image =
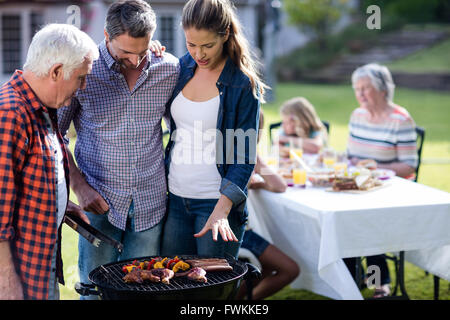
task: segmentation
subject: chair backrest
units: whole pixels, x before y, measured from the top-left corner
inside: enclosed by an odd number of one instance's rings
[[[278,122],[270,124],[269,129],[269,135],[271,144],[273,145],[273,139],[272,134],[273,130],[279,128],[281,126],[282,122]]]
[[[269,135],[271,143],[272,144],[273,144],[272,133],[273,130],[279,128],[281,126],[282,122],[278,122],[271,124],[269,127]],[[329,135],[330,126],[329,122],[324,120],[321,120],[326,129],[326,130]]]
[[[329,134],[330,126],[329,122],[324,120],[321,120],[326,129],[327,133],[328,134]]]
[[[422,127],[418,126],[417,125],[415,129],[417,136],[417,143],[418,163],[417,167],[415,171],[415,176],[414,181],[416,181],[417,182],[419,170],[421,164],[421,160],[422,150],[424,141],[425,133],[425,129]]]

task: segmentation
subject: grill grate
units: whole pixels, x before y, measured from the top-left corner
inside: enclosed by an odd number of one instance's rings
[[[154,292],[160,293],[208,287],[214,286],[232,281],[240,277],[248,271],[246,265],[238,261],[231,261],[227,259],[229,263],[234,269],[231,271],[207,272],[206,276],[208,280],[206,283],[197,282],[190,280],[186,277],[174,277],[170,280],[170,284],[156,283],[149,282],[147,281],[141,284],[135,283],[125,283],[122,279],[125,275],[122,270],[123,266],[131,263],[135,259],[103,265],[95,269],[90,273],[89,277],[92,282],[105,288],[121,291],[131,291]],[[186,260],[191,259],[197,259],[200,257],[194,256],[180,256],[180,259]],[[155,257],[138,258],[139,261],[150,260]]]

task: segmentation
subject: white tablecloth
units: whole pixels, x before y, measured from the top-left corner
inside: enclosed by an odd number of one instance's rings
[[[405,259],[430,273],[448,281],[450,281],[450,245],[445,245],[447,246],[418,250],[416,250],[405,252]]]
[[[373,255],[389,252],[416,250],[441,250],[440,247],[450,244],[450,194],[439,190],[395,177],[386,182],[388,186],[372,191],[358,194],[329,192],[322,188],[290,188],[284,193],[274,193],[264,190],[250,190],[248,203],[250,224],[255,230],[297,261],[301,269],[301,275],[290,285],[295,288],[303,288],[336,299],[362,299],[361,294],[341,258]]]

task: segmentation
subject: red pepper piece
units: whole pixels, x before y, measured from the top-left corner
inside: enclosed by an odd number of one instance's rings
[[[156,263],[157,259],[153,258],[149,263],[147,269],[147,270],[151,270],[154,264]]]

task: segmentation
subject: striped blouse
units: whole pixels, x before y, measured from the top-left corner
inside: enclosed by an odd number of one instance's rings
[[[349,128],[349,137],[347,151],[349,157],[356,157],[364,159],[373,159],[380,163],[403,162],[416,169],[418,163],[418,159],[416,143],[417,136],[415,130],[416,124],[406,109],[399,106],[394,106],[393,112],[390,114],[388,119],[379,123],[373,123],[368,120],[370,115],[367,110],[360,107],[353,111],[350,119]]]

